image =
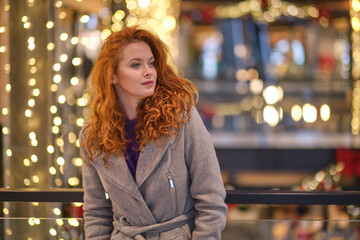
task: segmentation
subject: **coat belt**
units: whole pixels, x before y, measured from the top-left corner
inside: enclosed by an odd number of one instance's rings
[[[169,230],[179,227],[183,225],[191,219],[195,217],[197,213],[196,209],[192,209],[192,210],[186,213],[164,222],[154,224],[145,226],[140,226],[128,225],[128,223],[124,221],[119,222],[115,221],[114,226],[117,229],[121,232],[132,238],[136,238],[134,239],[139,240],[145,239],[141,236],[144,232],[146,236],[151,238],[157,239],[159,235],[159,233],[168,231]],[[149,237],[152,236],[154,237]]]

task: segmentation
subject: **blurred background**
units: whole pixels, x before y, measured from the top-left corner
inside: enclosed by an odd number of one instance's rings
[[[87,88],[91,69],[104,40],[110,34],[130,25],[139,24],[153,28],[170,49],[177,71],[195,84],[201,97],[197,106],[214,143],[227,189],[252,190],[256,189],[269,190],[275,189],[307,191],[359,190],[360,182],[360,0],[248,0],[238,1],[216,0],[0,0],[0,123],[1,127],[0,150],[0,188],[81,188],[81,161],[79,153],[78,134],[89,113]],[[81,220],[47,222],[47,234],[42,233],[39,217],[82,217],[81,204],[3,203],[1,216],[8,218],[21,216],[26,218],[23,222],[7,220],[0,221],[1,231],[0,239],[77,239],[81,237]],[[311,216],[315,218],[325,218],[329,216],[343,216],[346,220],[360,218],[360,208],[355,206],[329,209],[322,207],[301,208],[237,206],[230,208],[229,219],[285,218],[292,216]],[[235,229],[249,230],[248,239],[301,239],[284,237],[290,224],[261,227],[271,232],[273,238],[253,234],[247,226]],[[225,239],[242,239],[232,231]],[[358,239],[348,231],[350,237],[341,239]],[[32,231],[17,231],[26,227]],[[357,233],[359,224],[353,230]]]

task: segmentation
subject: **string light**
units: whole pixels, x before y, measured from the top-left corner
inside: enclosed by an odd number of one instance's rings
[[[296,17],[304,19],[307,18],[319,18],[319,10],[313,5],[305,5],[301,7],[289,2],[280,0],[272,0],[268,1],[266,9],[262,7],[260,0],[245,0],[236,4],[224,5],[220,5],[216,7],[215,12],[217,18],[240,18],[249,15],[257,21],[264,22],[274,22],[282,16],[282,15]]]
[[[357,0],[350,0],[350,14],[352,31],[351,35],[352,45],[352,75],[353,81],[352,112],[351,129],[353,135],[359,135],[360,129],[360,46],[358,43],[360,39],[360,31],[359,33],[360,27],[360,2]]]

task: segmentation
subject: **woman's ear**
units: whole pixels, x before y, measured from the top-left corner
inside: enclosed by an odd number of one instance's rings
[[[115,75],[116,74],[113,74],[111,80],[111,84],[115,84],[118,83],[117,78]]]

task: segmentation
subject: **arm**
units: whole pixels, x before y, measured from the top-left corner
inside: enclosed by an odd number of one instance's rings
[[[191,119],[186,123],[185,130],[186,139],[185,145],[186,159],[192,180],[190,191],[193,199],[195,199],[195,207],[198,213],[195,219],[195,228],[192,234],[192,240],[202,239],[213,240],[221,239],[221,231],[225,228],[226,220],[227,207],[224,201],[226,193],[222,179],[218,161],[210,135],[203,124],[202,120],[197,112],[196,108],[193,108]]]
[[[105,192],[100,179],[98,175],[96,170],[87,158],[86,151],[84,147],[82,147],[83,166],[82,167],[83,184],[84,192],[84,203],[83,207],[84,211],[83,218],[84,216],[84,221],[85,239],[88,240],[96,239],[97,240],[101,240],[110,239],[110,235],[113,229],[113,216],[111,202],[105,198]],[[80,140],[82,143],[83,135],[83,131],[80,134]]]

